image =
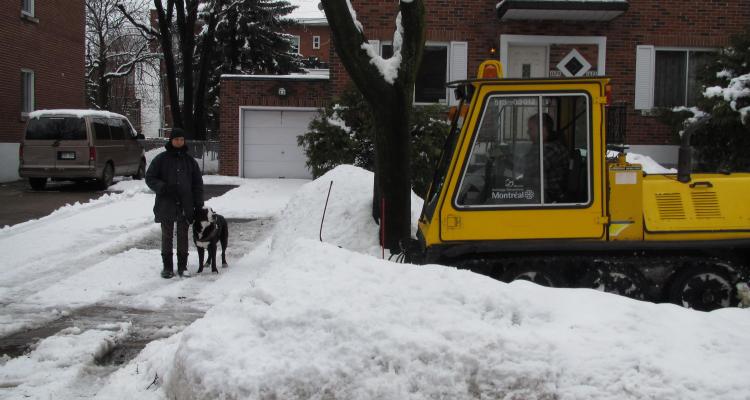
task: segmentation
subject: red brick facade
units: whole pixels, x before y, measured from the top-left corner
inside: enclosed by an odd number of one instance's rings
[[[500,58],[500,46],[503,35],[519,35],[557,37],[597,37],[606,39],[606,75],[612,78],[613,102],[625,102],[628,106],[627,140],[631,144],[673,144],[675,139],[666,127],[653,116],[646,116],[634,108],[635,94],[636,50],[638,45],[687,48],[717,48],[727,45],[730,35],[744,31],[750,24],[750,0],[713,2],[668,0],[662,1],[629,0],[629,9],[609,22],[533,21],[499,21],[496,9],[497,0],[465,0],[460,2],[445,0],[426,0],[427,41],[447,43],[453,41],[466,42],[468,46],[467,76],[473,77],[479,64],[489,58]],[[228,81],[222,80],[222,152],[229,158],[220,172],[233,175],[237,173],[238,112],[240,106],[260,105],[282,101],[269,95],[255,95],[267,92],[275,83],[251,81]],[[352,0],[359,21],[363,24],[367,38],[371,40],[392,41],[398,2],[391,0]],[[330,50],[330,85],[315,84],[315,104],[321,104],[341,92],[348,83],[348,77],[332,46]],[[597,70],[599,50],[596,44],[589,43],[572,45],[549,42],[548,65],[552,71],[559,61],[574,48]],[[284,99],[284,104],[312,105],[307,99]],[[303,39],[302,54],[306,52]]]
[[[653,117],[642,116],[634,107],[636,46],[643,45],[707,48],[717,48],[727,45],[730,36],[750,26],[750,0],[710,2],[693,0],[689,1],[667,0],[663,1],[629,0],[629,8],[625,13],[609,22],[525,21],[499,21],[496,11],[497,0],[466,0],[459,2],[444,0],[426,0],[427,40],[439,42],[468,41],[468,76],[473,77],[480,62],[490,57],[490,48],[498,48],[501,35],[594,36],[606,36],[606,75],[612,78],[614,102],[626,102],[629,106],[627,138],[631,144],[662,144],[673,143],[674,139],[666,128]],[[398,3],[390,0],[352,0],[358,19],[364,26],[368,40],[392,41]],[[340,93],[348,78],[334,53],[331,68],[331,76],[335,83],[334,93]],[[564,46],[550,46],[550,63],[553,67],[569,49]],[[575,46],[592,64],[596,67],[596,47]]]
[[[21,69],[28,69],[34,71],[34,109],[67,108],[85,108],[84,47],[84,37],[85,15],[83,0],[35,0],[34,18],[22,17],[21,8],[22,1],[0,1],[0,86],[0,142],[17,142],[21,140],[25,122],[21,118],[22,96]]]
[[[261,78],[247,77],[223,77],[220,86],[220,100],[221,104],[220,121],[221,128],[219,137],[220,147],[219,174],[234,176],[240,175],[239,162],[240,106],[285,107],[311,107],[322,108],[329,101],[327,95],[329,84],[328,80],[314,79],[289,79],[269,80]],[[285,89],[286,96],[279,96],[279,88]]]
[[[286,33],[300,37],[300,47],[299,52],[303,58],[312,57],[316,57],[325,63],[328,63],[330,59],[331,44],[330,35],[330,31],[327,25],[301,25],[290,30]],[[313,49],[313,37],[319,37],[319,49]]]

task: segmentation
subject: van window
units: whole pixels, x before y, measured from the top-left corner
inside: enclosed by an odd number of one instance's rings
[[[93,128],[95,135],[96,140],[110,140],[110,134],[108,125],[106,120],[100,119],[94,119],[92,122]]]
[[[108,119],[109,123],[111,136],[112,140],[122,140],[126,139],[122,121],[118,119]]]
[[[83,118],[71,117],[41,117],[39,118],[33,118],[29,120],[26,131],[26,140],[87,140],[85,120]]]

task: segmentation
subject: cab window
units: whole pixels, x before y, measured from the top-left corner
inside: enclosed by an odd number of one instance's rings
[[[587,204],[590,198],[590,171],[588,162],[590,142],[589,106],[588,97],[583,94],[517,96],[499,95],[489,96],[484,105],[483,110],[462,175],[456,200],[457,207],[531,207]]]

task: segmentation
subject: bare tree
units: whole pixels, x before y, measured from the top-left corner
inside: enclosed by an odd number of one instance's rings
[[[125,78],[133,79],[133,73],[139,64],[158,58],[158,54],[151,52],[149,46],[149,37],[143,34],[141,30],[129,23],[125,16],[117,7],[117,0],[86,0],[86,54],[85,67],[86,72],[88,103],[95,108],[110,110],[116,99],[121,98],[122,87],[116,87],[126,85]],[[133,0],[128,3],[127,11],[140,19],[146,19],[148,14],[146,0]]]
[[[143,34],[157,39],[161,48],[166,76],[166,86],[170,104],[173,126],[184,128],[189,138],[205,139],[207,123],[206,109],[211,106],[206,98],[208,88],[212,81],[218,82],[214,75],[221,72],[223,68],[217,68],[210,58],[216,53],[213,47],[219,45],[216,40],[217,25],[228,22],[226,16],[239,12],[253,16],[255,8],[272,6],[284,10],[283,15],[294,9],[285,0],[153,0],[153,5],[156,11],[156,27],[139,23],[128,13],[124,4],[118,6],[133,24],[139,27]],[[280,14],[261,13],[265,18],[249,21],[245,18],[240,20],[234,18],[235,23],[265,27],[279,36],[283,36],[283,32],[275,32]],[[267,43],[247,43],[260,48],[267,47]],[[286,43],[289,48],[291,44],[287,38]],[[246,30],[237,28],[238,33]]]
[[[410,134],[409,121],[412,108],[415,78],[425,43],[424,0],[400,0],[393,41],[394,53],[390,59],[385,60],[370,46],[361,23],[356,20],[356,14],[350,0],[321,0],[331,29],[336,51],[350,77],[362,94],[372,110],[374,121],[376,159],[374,207],[379,210],[384,209],[384,214],[378,214],[385,233],[384,246],[394,252],[399,251],[399,240],[410,237],[411,218],[410,209]]]

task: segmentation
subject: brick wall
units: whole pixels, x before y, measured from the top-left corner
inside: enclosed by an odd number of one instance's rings
[[[21,140],[25,122],[21,118],[22,87],[21,82],[21,68],[34,70],[35,102],[35,109],[64,108],[85,108],[84,85],[84,0],[35,0],[35,20],[21,18],[21,0],[5,0],[0,3],[0,142],[17,142]]]
[[[283,79],[273,80],[257,79],[250,76],[237,78],[223,77],[220,84],[220,99],[221,103],[219,140],[220,146],[219,174],[234,176],[240,175],[239,164],[240,107],[245,106],[290,107],[324,107],[327,102],[330,82],[326,80]],[[281,86],[286,90],[287,95],[283,97],[278,95],[278,90]]]
[[[629,0],[629,10],[614,20],[607,22],[519,21],[498,21],[494,1],[466,0],[459,2],[444,0],[426,0],[427,40],[447,42],[452,40],[467,41],[469,46],[468,76],[473,77],[480,62],[490,57],[489,48],[499,46],[500,35],[603,36],[607,38],[606,74],[613,79],[613,101],[623,101],[629,104],[628,125],[628,141],[634,144],[671,144],[675,139],[666,128],[653,117],[643,116],[633,109],[634,98],[636,45],[645,45],[685,47],[723,47],[732,34],[742,32],[750,23],[750,0],[709,2],[693,0],[686,1],[668,0],[663,1]],[[358,19],[363,23],[368,40],[392,41],[398,3],[390,0],[352,0]],[[332,52],[331,73],[334,93],[340,93],[348,82],[348,78],[337,56]],[[595,66],[596,50],[577,45],[585,50],[580,52]],[[552,51],[550,56],[565,56]]]
[[[330,31],[328,26],[312,25],[302,25],[290,29],[287,33],[293,35],[300,36],[300,54],[304,57],[317,57],[323,62],[329,62],[330,58],[329,56],[331,43],[330,40]],[[320,36],[320,49],[313,49],[313,36]]]

